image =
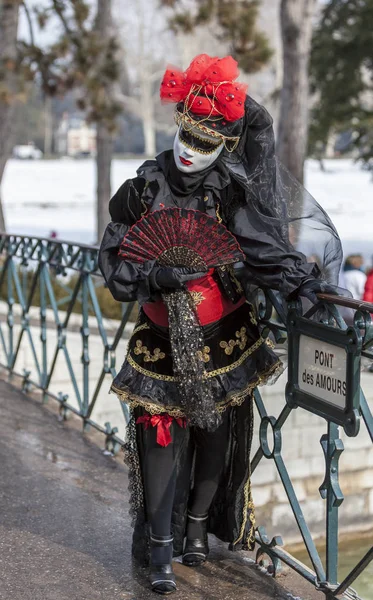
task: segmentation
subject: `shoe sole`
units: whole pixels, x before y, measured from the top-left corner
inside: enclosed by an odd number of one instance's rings
[[[200,557],[202,558],[192,561],[188,561],[187,559],[185,562],[183,557],[182,563],[186,566],[191,567],[196,567],[201,565],[205,562],[206,562],[207,557],[205,556],[204,558]]]
[[[157,587],[153,587],[152,585],[152,591],[159,594],[160,595],[169,595],[175,592],[177,589],[176,584],[175,587],[171,590],[165,590],[157,589]]]

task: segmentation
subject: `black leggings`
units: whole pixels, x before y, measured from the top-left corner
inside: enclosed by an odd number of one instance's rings
[[[158,445],[156,441],[156,427],[151,427],[145,432],[144,477],[145,497],[148,517],[152,531],[156,536],[170,536],[172,510],[174,499],[177,474],[176,469],[176,459],[178,450],[181,446],[180,439],[181,432],[178,432],[179,444],[172,443],[165,447]],[[194,484],[189,503],[189,510],[195,514],[203,514],[207,513],[218,487],[220,477],[223,470],[229,432],[229,410],[224,413],[222,425],[215,431],[211,432],[192,427],[190,432],[195,444],[196,452]],[[179,426],[174,421],[170,430],[173,437],[173,430]]]

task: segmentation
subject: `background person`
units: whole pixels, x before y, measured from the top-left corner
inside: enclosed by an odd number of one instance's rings
[[[354,299],[361,300],[363,299],[365,285],[367,277],[363,270],[363,266],[364,260],[361,254],[354,254],[348,256],[345,261],[343,270],[344,282],[345,287],[350,291]]]

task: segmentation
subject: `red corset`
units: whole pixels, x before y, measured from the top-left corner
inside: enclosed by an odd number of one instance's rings
[[[218,283],[213,276],[214,269],[211,269],[205,276],[200,279],[191,281],[186,284],[193,297],[196,307],[197,314],[201,325],[207,325],[217,321],[240,307],[245,301],[244,297],[234,304],[223,294]],[[164,327],[168,327],[168,315],[166,307],[162,300],[144,304],[143,309],[148,318],[157,325]]]

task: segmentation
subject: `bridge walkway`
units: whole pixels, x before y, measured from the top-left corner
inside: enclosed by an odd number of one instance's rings
[[[159,597],[148,590],[146,571],[132,564],[130,547],[131,529],[128,515],[127,478],[126,468],[121,459],[103,455],[101,447],[103,439],[97,432],[82,437],[80,421],[74,418],[66,422],[58,422],[56,407],[53,403],[43,406],[36,397],[25,395],[8,382],[0,379],[0,599],[5,600],[153,600]],[[321,600],[325,595],[317,593],[293,572],[276,581],[260,572],[247,561],[246,553],[231,553],[217,542],[212,548],[211,560],[198,570],[193,570],[175,562],[179,591],[172,596],[173,600],[266,600],[270,599],[287,600],[297,596],[303,600]]]

